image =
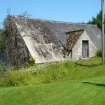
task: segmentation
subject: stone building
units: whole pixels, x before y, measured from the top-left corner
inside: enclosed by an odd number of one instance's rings
[[[53,21],[49,21],[37,19],[32,19],[27,17],[21,16],[8,16],[5,21],[6,42],[6,49],[8,61],[11,65],[15,65],[17,66],[25,64],[30,58],[31,56],[35,61],[35,63],[43,63],[55,61],[59,61],[67,59],[76,60],[80,60],[78,59],[93,57],[98,49],[101,49],[101,32],[97,27],[93,25],[72,23],[61,22]]]

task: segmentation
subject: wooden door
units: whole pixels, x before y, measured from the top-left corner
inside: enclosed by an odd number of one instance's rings
[[[87,40],[83,40],[82,43],[82,57],[85,58],[89,57],[89,41]]]

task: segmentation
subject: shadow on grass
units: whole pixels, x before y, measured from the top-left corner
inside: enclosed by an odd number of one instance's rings
[[[87,82],[83,82],[81,83],[93,85],[96,86],[98,86],[105,87],[105,84],[97,83]]]
[[[102,65],[102,63],[96,64],[85,64],[77,62],[75,64],[78,66],[91,67],[96,67]]]

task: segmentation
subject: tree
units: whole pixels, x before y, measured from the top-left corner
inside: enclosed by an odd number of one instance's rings
[[[92,18],[92,20],[87,23],[92,24],[93,24],[97,25],[101,30],[102,28],[102,12],[100,11],[97,15],[97,16]]]

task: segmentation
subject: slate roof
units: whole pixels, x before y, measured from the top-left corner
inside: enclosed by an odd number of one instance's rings
[[[55,43],[57,45],[62,46],[61,43],[64,44],[66,43],[67,37],[66,33],[70,31],[81,30],[81,29],[86,30],[88,34],[89,34],[91,38],[94,42],[95,44],[100,45],[95,42],[100,42],[98,41],[101,34],[101,31],[96,27],[98,26],[86,24],[74,23],[61,22],[55,21],[50,21],[37,19],[33,19],[21,16],[10,16],[7,18],[11,19],[14,22],[18,24],[22,27],[24,27],[21,29],[25,30],[25,32],[30,29],[32,34],[31,35],[32,37],[33,35],[35,39],[35,36],[35,34],[40,33],[40,35],[44,35],[44,39],[46,43]],[[77,41],[78,37],[76,38],[73,37],[75,36],[71,36],[71,39],[75,39],[76,40],[72,42],[75,43]],[[41,43],[43,42],[39,41],[40,37],[38,40],[40,44]],[[37,39],[39,36],[36,37]],[[70,46],[73,47],[73,45]]]

